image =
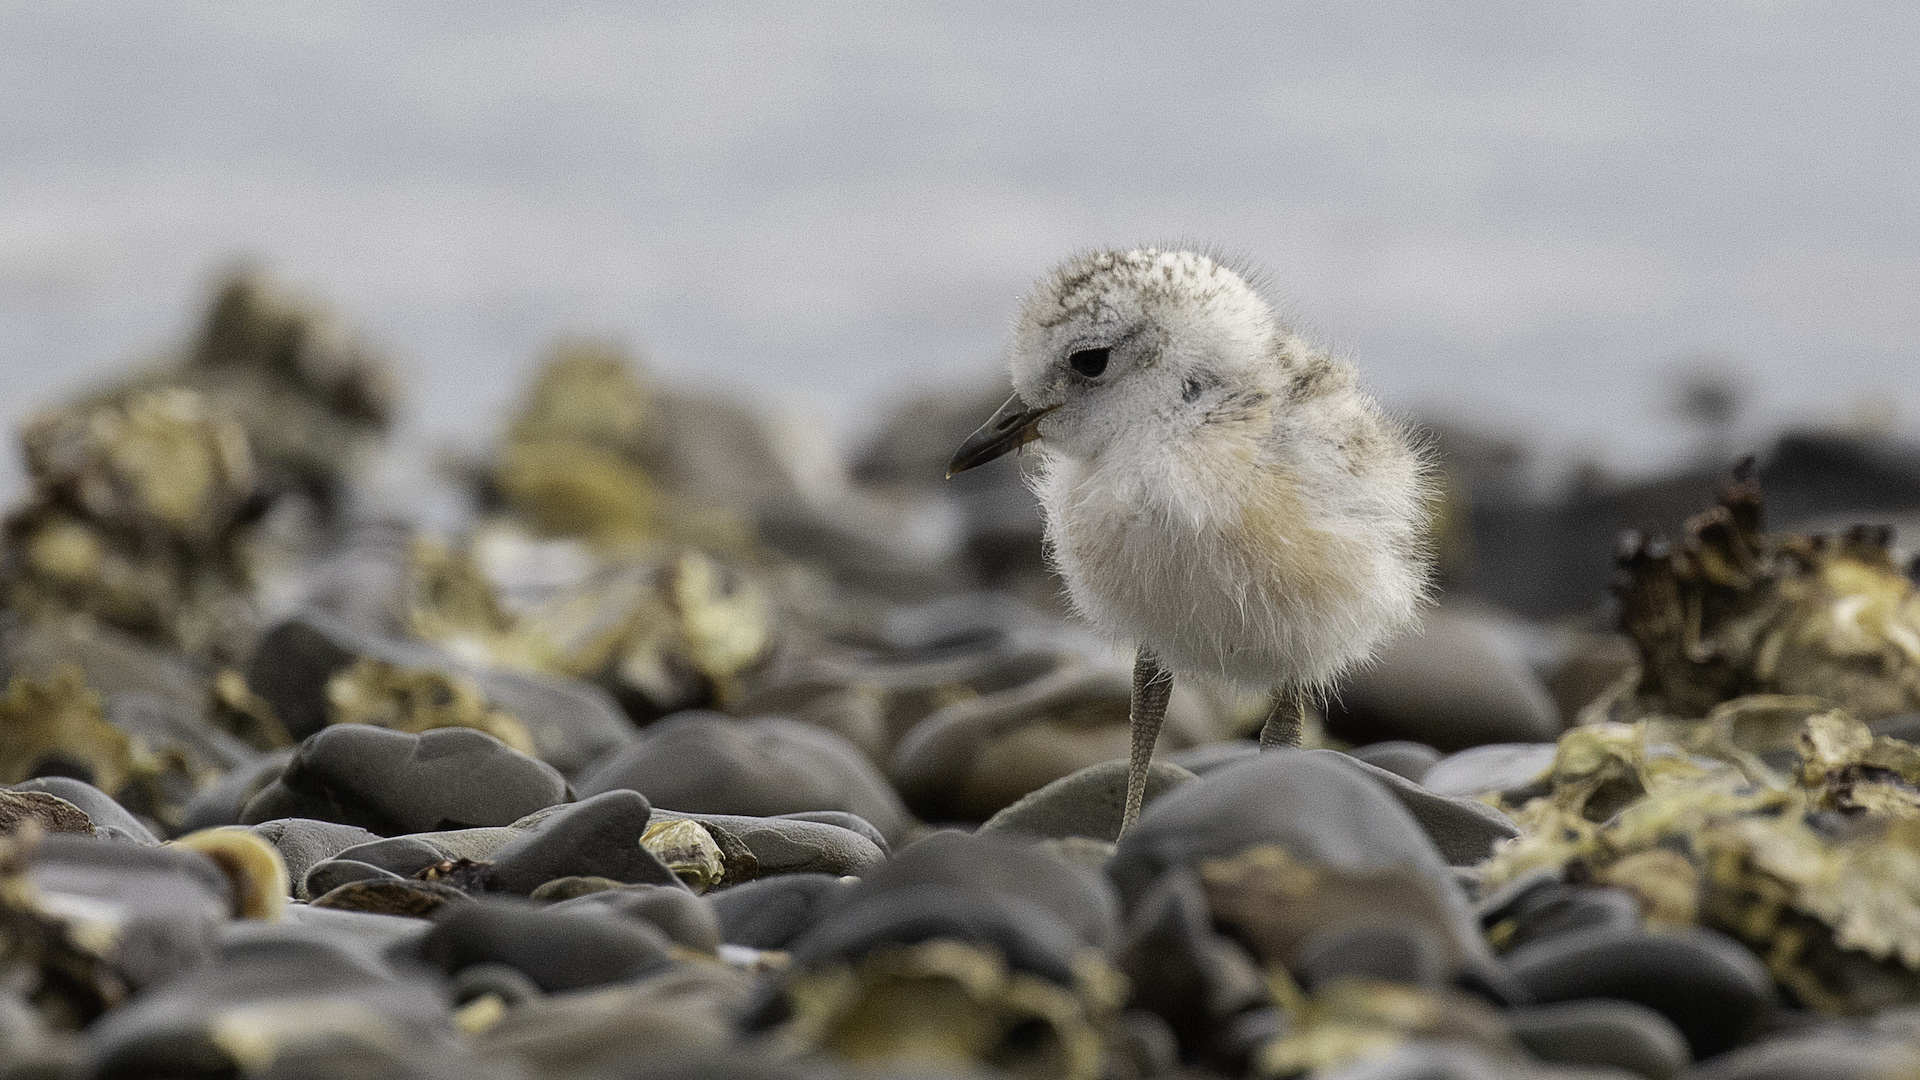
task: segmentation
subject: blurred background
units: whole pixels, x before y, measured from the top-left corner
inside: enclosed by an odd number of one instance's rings
[[[1907,3],[1331,4],[766,4],[684,9],[625,4],[85,4],[0,2],[0,424],[7,425],[191,338],[218,278],[237,264],[259,265],[343,315],[402,375],[401,437],[417,447],[484,447],[508,416],[544,349],[565,333],[620,341],[666,385],[731,396],[767,418],[781,456],[818,482],[912,486],[995,395],[1001,339],[1016,297],[1054,259],[1077,246],[1210,241],[1267,268],[1272,293],[1311,336],[1354,357],[1386,402],[1438,430],[1461,506],[1453,584],[1532,616],[1588,611],[1605,583],[1611,534],[1622,525],[1674,528],[1740,453],[1761,452],[1775,507],[1794,519],[1920,508],[1918,340],[1920,336],[1920,10]],[[0,492],[10,502],[26,488],[11,445]]]

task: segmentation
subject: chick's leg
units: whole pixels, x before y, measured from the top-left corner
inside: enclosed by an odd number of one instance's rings
[[[1152,754],[1163,724],[1172,685],[1172,673],[1161,666],[1156,655],[1142,648],[1137,653],[1134,667],[1129,717],[1131,740],[1126,798],[1120,830],[1122,836],[1133,825],[1141,812]]]
[[[1297,688],[1287,687],[1275,690],[1271,699],[1271,708],[1260,733],[1259,740],[1261,750],[1277,748],[1299,749],[1302,744],[1302,735],[1307,704],[1306,695]]]

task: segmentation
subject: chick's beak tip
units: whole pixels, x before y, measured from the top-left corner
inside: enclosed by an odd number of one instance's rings
[[[950,460],[946,473],[947,479],[1011,452],[1041,437],[1038,428],[1039,421],[1055,409],[1057,405],[1034,407],[1027,406],[1016,393],[993,416],[966,438]]]

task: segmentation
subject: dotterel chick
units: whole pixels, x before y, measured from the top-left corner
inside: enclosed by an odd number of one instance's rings
[[[1429,594],[1429,468],[1415,440],[1359,388],[1353,368],[1300,340],[1241,275],[1202,253],[1146,249],[1094,252],[1069,258],[1041,281],[1019,308],[1009,358],[1015,395],[958,449],[949,477],[1039,439],[1043,457],[1034,485],[1044,510],[1050,554],[1079,613],[1106,635],[1136,647],[1129,780],[1122,830],[1136,820],[1174,674],[1216,677],[1248,688],[1275,688],[1275,706],[1262,732],[1262,746],[1299,744],[1299,711],[1306,695],[1324,694],[1338,676],[1368,659],[1383,641],[1414,623]]]

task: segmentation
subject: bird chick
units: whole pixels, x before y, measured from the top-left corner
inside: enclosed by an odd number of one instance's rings
[[[1077,611],[1105,635],[1136,647],[1129,778],[1122,830],[1136,820],[1174,674],[1215,678],[1276,694],[1261,745],[1299,745],[1300,708],[1415,620],[1429,595],[1429,469],[1418,443],[1360,388],[1351,366],[1303,342],[1240,274],[1202,253],[1145,249],[1083,253],[1057,266],[1020,304],[1008,358],[1015,395],[958,449],[949,476],[1038,440],[1043,455],[1033,484],[1045,513],[1048,550]]]

